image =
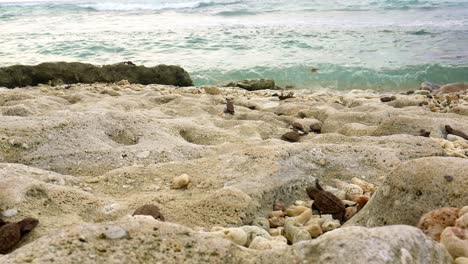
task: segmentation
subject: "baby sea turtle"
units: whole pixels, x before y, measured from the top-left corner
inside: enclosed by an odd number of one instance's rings
[[[315,186],[306,187],[306,191],[309,197],[314,201],[312,205],[312,210],[319,210],[323,214],[332,214],[333,218],[338,220],[343,223],[346,210],[344,205],[340,199],[331,193],[324,190],[320,185],[318,179],[315,182]]]
[[[39,221],[34,218],[28,217],[16,223],[6,223],[2,221],[4,225],[0,227],[0,254],[6,254],[18,244],[22,237],[28,233],[32,230],[38,225]]]

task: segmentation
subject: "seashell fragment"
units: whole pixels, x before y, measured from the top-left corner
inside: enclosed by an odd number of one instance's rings
[[[271,228],[270,227],[269,220],[267,218],[261,217],[257,217],[253,220],[252,224],[253,226],[257,226],[267,231]]]
[[[227,228],[218,232],[222,232],[224,238],[230,240],[235,243],[241,246],[245,246],[247,244],[248,238],[247,234],[243,229],[239,228]]]
[[[182,174],[173,178],[172,184],[171,188],[173,189],[177,189],[186,188],[190,182],[190,178],[189,175],[184,173],[185,174]]]
[[[440,237],[440,241],[451,255],[453,258],[462,257],[468,257],[468,230],[465,230],[458,227],[446,227]]]
[[[339,221],[337,220],[333,220],[331,221],[325,221],[321,226],[323,231],[326,232],[339,228],[341,225]]]
[[[323,231],[320,225],[318,224],[311,224],[313,225],[308,225],[303,227],[305,231],[306,230],[309,233],[312,238],[315,238],[323,234]]]
[[[284,217],[286,215],[285,212],[281,211],[270,211],[272,212],[268,213],[268,217]]]
[[[272,217],[274,218],[269,218],[269,225],[272,229],[273,228],[284,226],[285,222],[285,219],[281,217]]]
[[[298,221],[294,218],[290,217],[285,220],[285,226],[284,228],[285,236],[288,240],[290,242],[293,244],[297,243],[297,242],[306,240],[310,240],[311,238],[310,234],[305,230],[303,229],[302,228],[301,224],[297,222]]]
[[[301,214],[308,209],[310,209],[304,206],[291,206],[286,209],[286,215],[292,217],[297,216]]]
[[[294,217],[298,223],[299,223],[303,225],[312,217],[312,210],[309,208],[306,210],[298,216]]]
[[[358,178],[355,177],[351,179],[351,181],[352,183],[359,186],[363,191],[364,192],[374,193],[375,191],[375,185]]]
[[[272,236],[282,236],[284,233],[284,227],[280,227],[276,228],[273,228],[269,230],[269,234]]]
[[[461,216],[455,221],[455,226],[460,228],[467,229],[468,231],[468,214],[465,214]]]
[[[349,200],[353,200],[364,193],[362,188],[359,186],[355,184],[348,184],[344,189],[346,193],[346,198]]]

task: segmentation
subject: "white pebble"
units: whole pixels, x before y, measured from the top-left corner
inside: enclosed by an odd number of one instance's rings
[[[17,216],[18,210],[15,208],[11,209],[9,209],[4,211],[2,214],[4,217],[14,217],[16,214]]]
[[[127,231],[122,228],[118,226],[109,226],[104,233],[105,237],[112,240],[119,239],[126,237],[128,236]]]

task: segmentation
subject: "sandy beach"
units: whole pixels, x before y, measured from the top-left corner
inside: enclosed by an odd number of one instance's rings
[[[0,87],[0,209],[4,221],[15,222],[27,217],[37,218],[40,224],[17,244],[13,252],[0,256],[0,263],[328,263],[449,263],[455,259],[440,243],[432,240],[416,227],[423,214],[442,207],[462,207],[468,205],[468,140],[447,132],[446,125],[458,131],[468,131],[468,93],[461,92],[431,97],[427,91],[382,93],[366,90],[354,90],[344,93],[331,91],[287,90],[293,97],[280,101],[281,92],[272,90],[248,91],[239,88],[210,86],[181,88],[161,85],[136,85],[124,81],[114,84],[79,84],[8,89]],[[359,182],[356,178],[373,186],[368,204],[346,222],[315,238],[298,240],[292,235],[275,240],[271,230],[255,223],[267,219],[276,201],[281,200],[288,206],[303,201],[310,201],[305,189],[318,180],[331,191],[340,191],[339,183]],[[146,204],[157,205],[165,221],[142,215],[132,216],[135,209]],[[178,188],[174,188],[174,178],[185,174],[188,180]],[[226,98],[233,100],[234,114],[226,113]],[[243,232],[251,238],[239,243],[235,232]],[[288,141],[284,134],[293,131],[299,136]],[[261,235],[262,241],[252,240]]]

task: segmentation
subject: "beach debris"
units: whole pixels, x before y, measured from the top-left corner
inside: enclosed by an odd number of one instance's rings
[[[226,98],[226,108],[224,109],[224,113],[225,113],[229,114],[234,115],[235,112],[234,107],[233,99],[231,98]]]
[[[151,216],[155,219],[157,220],[164,221],[165,220],[163,216],[160,211],[159,207],[155,205],[151,204],[146,204],[142,206],[141,206],[134,211],[133,216],[138,215],[146,215]]]
[[[314,73],[318,72],[319,70],[319,68],[313,67],[311,67],[311,72]]]
[[[187,188],[191,180],[189,175],[184,173],[185,174],[182,174],[173,178],[171,188],[174,189],[178,189]]]
[[[3,222],[0,228],[0,254],[6,254],[10,252],[20,241],[23,237],[31,231],[38,225],[39,221],[34,218],[28,217],[16,223],[11,223]]]
[[[397,99],[396,98],[395,96],[384,96],[380,98],[380,101],[383,102],[389,102]]]
[[[332,214],[334,219],[340,220],[340,223],[344,221],[345,210],[345,206],[341,200],[331,193],[324,190],[320,185],[318,179],[315,182],[315,186],[306,187],[306,191],[308,195],[314,202],[312,205],[312,209],[317,209],[323,214]]]
[[[281,139],[285,141],[292,142],[290,143],[297,142],[300,140],[300,136],[299,132],[298,132],[294,130],[286,133],[281,136]]]
[[[448,134],[456,135],[457,136],[461,137],[466,140],[468,140],[468,134],[467,134],[460,130],[452,128],[450,125],[446,125],[445,128]]]

